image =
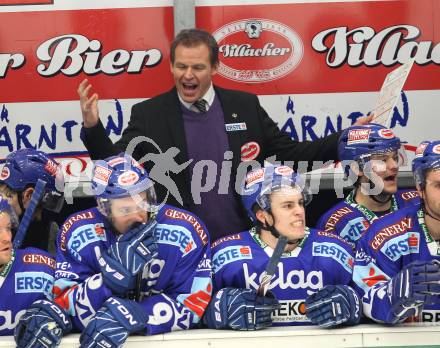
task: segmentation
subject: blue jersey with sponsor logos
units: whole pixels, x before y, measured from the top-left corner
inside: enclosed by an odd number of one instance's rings
[[[20,318],[31,305],[34,301],[45,298],[52,299],[52,292],[54,277],[55,260],[46,252],[35,248],[28,248],[18,250],[14,253],[12,258],[0,274],[0,336],[9,335],[13,335],[13,332]]]
[[[159,211],[156,218],[155,236],[158,244],[158,255],[149,266],[144,267],[140,286],[141,298],[139,302],[145,310],[149,319],[145,326],[145,334],[156,334],[175,330],[192,328],[197,325],[210,299],[212,290],[209,236],[206,227],[195,215],[180,209],[165,205]],[[77,330],[82,330],[107,298],[112,297],[112,292],[103,282],[98,261],[99,256],[106,251],[115,240],[115,236],[105,217],[97,209],[93,208],[70,216],[62,226],[57,239],[58,247],[56,260],[55,285],[56,302],[68,311]]]
[[[353,242],[357,242],[363,232],[369,227],[372,222],[378,218],[375,214],[366,208],[359,204],[353,203],[349,199],[353,192],[346,199],[338,203],[328,211],[320,217],[316,226],[317,229],[336,234],[349,241]],[[413,190],[399,190],[392,196],[392,210],[395,211],[409,205],[418,205],[420,201],[417,191]]]
[[[392,319],[389,316],[391,305],[387,292],[388,281],[398,273],[403,267],[416,260],[429,261],[435,259],[440,261],[440,248],[427,232],[424,220],[424,212],[417,206],[411,206],[386,216],[372,224],[365,234],[359,241],[357,245],[353,278],[359,292],[364,295],[362,300],[365,315],[379,322],[388,322]],[[418,318],[411,318],[411,321],[440,321],[440,306],[426,306]]]
[[[308,296],[326,285],[335,284],[349,284],[351,280],[352,270],[354,259],[352,245],[341,238],[332,234],[311,229],[299,246],[291,252],[284,253],[278,264],[278,269],[269,286],[269,290],[273,293],[280,302],[280,309],[273,312],[273,326],[302,325],[310,325],[311,323],[305,316],[305,301]],[[262,275],[274,250],[262,241],[257,233],[253,229],[239,234],[223,237],[212,244],[212,265],[214,273],[214,291],[227,287],[258,289]]]

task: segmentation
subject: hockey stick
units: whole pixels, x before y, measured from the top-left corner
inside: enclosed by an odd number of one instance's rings
[[[141,300],[141,286],[142,280],[143,270],[137,274],[136,279],[135,288],[134,299],[136,302],[140,302]]]
[[[29,204],[24,213],[24,215],[20,222],[17,232],[13,241],[13,248],[14,250],[18,249],[21,245],[31,221],[37,207],[39,203],[43,196],[46,185],[46,182],[40,179],[38,179],[31,197]]]
[[[261,283],[257,291],[257,296],[265,296],[267,292],[271,280],[277,269],[277,266],[280,260],[282,254],[288,241],[286,236],[280,236],[276,245],[273,253],[267,265],[262,277]]]

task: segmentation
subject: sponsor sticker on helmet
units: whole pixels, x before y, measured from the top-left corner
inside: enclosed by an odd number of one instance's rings
[[[45,165],[44,169],[53,176],[56,176],[59,170],[59,165],[50,159],[49,158]]]
[[[347,145],[350,145],[360,143],[367,143],[369,140],[369,135],[371,131],[370,129],[354,129],[349,131],[348,136]]]
[[[112,167],[116,166],[118,164],[125,163],[126,161],[127,160],[123,157],[117,157],[115,158],[114,158],[108,161],[108,165]]]
[[[107,185],[111,174],[112,172],[112,170],[99,165],[96,165],[94,172],[94,174],[93,181],[94,181],[103,185]]]
[[[423,154],[426,148],[429,144],[428,142],[424,142],[420,144],[417,148],[415,152],[416,157],[421,157]]]
[[[248,142],[241,147],[241,160],[244,161],[250,161],[254,159],[259,155],[260,151],[260,147],[258,143],[254,142]]]
[[[432,150],[432,152],[436,154],[440,154],[440,144],[438,144],[434,146]]]
[[[118,177],[118,181],[119,185],[124,186],[129,186],[134,184],[138,182],[139,180],[139,175],[135,172],[131,170],[125,172]]]
[[[279,175],[285,176],[289,176],[293,173],[294,173],[293,169],[287,166],[280,166],[275,168],[275,173]]]
[[[8,166],[4,166],[1,172],[0,176],[0,180],[4,180],[8,179],[10,175],[10,171]]]
[[[378,132],[379,136],[385,139],[390,139],[395,138],[395,136],[392,130],[390,129],[380,129]]]
[[[265,172],[263,168],[256,170],[249,173],[246,178],[246,188],[249,188],[255,184],[263,181],[264,177],[264,172]]]

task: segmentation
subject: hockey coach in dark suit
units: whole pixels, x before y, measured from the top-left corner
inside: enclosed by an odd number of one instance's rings
[[[98,97],[96,93],[89,96],[92,87],[86,79],[78,87],[83,118],[84,143],[92,159],[102,159],[128,149],[135,158],[143,162],[153,180],[157,181],[156,189],[159,201],[166,200],[169,204],[182,207],[197,214],[207,225],[212,241],[220,237],[242,231],[249,227],[249,221],[235,187],[240,187],[240,181],[244,176],[245,165],[240,163],[253,160],[262,164],[267,157],[276,156],[276,161],[325,161],[337,159],[337,143],[339,132],[312,142],[297,142],[281,131],[261,106],[256,95],[239,91],[220,88],[212,84],[212,77],[217,73],[219,47],[212,35],[201,29],[187,29],[180,32],[173,41],[170,54],[171,68],[176,87],[167,92],[133,106],[129,124],[118,141],[114,145],[106,134],[98,113]],[[369,122],[366,118],[361,123]]]

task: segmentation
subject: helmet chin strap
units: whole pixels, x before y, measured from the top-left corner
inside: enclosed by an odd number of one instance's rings
[[[26,209],[24,206],[23,199],[23,191],[18,191],[17,194],[18,201],[21,211],[21,212],[19,216],[18,215],[19,221],[21,221]]]
[[[376,195],[375,195],[370,196],[374,201],[380,204],[385,204],[391,201],[393,195],[385,192],[381,192],[380,194]]]
[[[383,191],[382,192],[376,195],[368,195],[371,199],[377,203],[381,204],[385,204],[391,201],[393,194],[387,193]],[[368,181],[364,183],[367,183],[371,185],[369,186],[374,188],[375,185],[369,178]],[[362,184],[359,180],[357,181],[356,190],[361,189],[360,185]]]

